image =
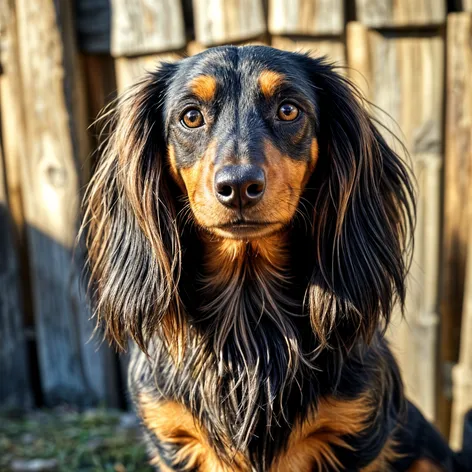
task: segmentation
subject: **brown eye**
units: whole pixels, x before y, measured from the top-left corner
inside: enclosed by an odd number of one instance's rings
[[[191,109],[186,111],[181,120],[181,121],[186,127],[191,128],[196,128],[201,127],[204,123],[203,116],[201,112],[197,109]]]
[[[278,117],[280,120],[287,121],[292,121],[296,119],[298,117],[299,113],[299,109],[294,105],[290,103],[284,103],[279,107],[278,112]]]

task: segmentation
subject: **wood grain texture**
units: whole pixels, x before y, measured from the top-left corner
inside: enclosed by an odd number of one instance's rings
[[[190,56],[198,54],[208,49],[207,47],[197,41],[189,41],[186,48],[185,55]],[[241,41],[234,44],[238,46],[247,45],[263,45],[267,46],[271,44],[269,44],[269,36],[265,34],[258,37],[253,38],[247,41]]]
[[[193,7],[195,31],[196,40],[205,46],[210,46],[237,41],[241,41],[261,35],[266,31],[264,14],[262,0],[193,0]]]
[[[82,55],[82,63],[86,84],[88,109],[87,107],[88,124],[92,124],[97,117],[99,113],[105,106],[116,98],[115,60],[111,56],[101,55]]]
[[[23,299],[28,293],[27,276],[24,261],[27,254],[24,235],[24,219],[22,199],[21,164],[25,155],[25,148],[24,144],[26,132],[24,124],[22,92],[19,77],[19,63],[17,37],[17,26],[14,0],[0,0],[0,132],[1,136],[0,153],[0,336],[2,342],[0,349],[0,379],[9,379],[0,383],[0,405],[27,407],[31,406],[33,397],[29,381],[29,369],[27,365],[27,350],[25,336],[25,326],[33,320],[29,311],[30,305]]]
[[[284,34],[305,35],[338,35],[344,32],[344,4],[342,0],[269,0],[269,12],[268,23],[270,33],[278,35]]]
[[[64,402],[79,404],[95,404],[103,400],[112,404],[116,394],[109,384],[114,382],[111,354],[105,347],[97,350],[97,341],[89,342],[93,327],[84,297],[81,277],[83,262],[82,246],[75,247],[79,219],[80,191],[87,175],[86,156],[89,151],[86,133],[86,119],[83,81],[79,74],[69,2],[63,1],[54,3],[46,0],[17,0],[17,9],[22,87],[26,113],[25,118],[27,134],[25,159],[22,163],[22,181],[32,286],[41,381],[45,402],[49,405]]]
[[[410,37],[387,35],[367,30],[360,24],[349,25],[347,36],[349,66],[358,72],[350,71],[351,77],[372,102],[390,115],[389,117],[375,109],[369,109],[384,125],[405,143],[412,159],[414,172],[418,183],[418,208],[414,258],[410,273],[406,306],[406,322],[402,322],[398,313],[391,326],[389,335],[403,372],[408,394],[430,420],[435,418],[435,397],[438,316],[439,220],[443,137],[442,133],[443,73],[443,38],[434,36]],[[394,149],[404,155],[402,148],[386,131],[385,136]]]
[[[459,364],[453,368],[453,403],[451,423],[451,442],[454,447],[461,446],[463,414],[472,406],[472,232],[471,228],[472,216],[472,59],[472,15],[468,13],[460,13],[448,15],[447,36],[446,138],[445,190],[444,202],[443,273],[443,285],[441,307],[443,322],[441,331],[443,340],[441,357],[444,362],[455,363],[459,359]],[[441,414],[449,418],[449,403],[445,397]]]
[[[326,56],[328,60],[342,66],[346,65],[345,44],[339,39],[326,40],[308,39],[296,39],[286,36],[273,36],[271,45],[276,48],[294,52],[309,53],[311,56],[316,57]]]
[[[371,27],[412,26],[435,25],[443,24],[445,22],[446,8],[446,1],[442,0],[356,0],[356,5],[357,19],[363,24]]]
[[[182,56],[172,53],[165,54],[142,56],[131,58],[119,58],[115,59],[115,67],[116,81],[118,93],[122,93],[126,88],[132,85],[143,75],[147,72],[157,69],[160,62],[172,62],[177,60]]]
[[[10,210],[15,226],[16,239],[22,240],[22,228],[24,220],[22,203],[21,182],[21,164],[25,151],[25,145],[24,107],[21,88],[17,38],[17,25],[14,4],[14,0],[0,0],[0,63],[1,67],[0,80],[0,103],[2,108],[1,133],[4,157],[5,170],[8,177],[6,181]]]
[[[0,280],[0,379],[0,407],[22,407],[27,408],[32,406],[32,398],[29,381],[29,375],[23,324],[24,316],[23,308],[20,297],[20,277],[17,253],[14,241],[12,220],[9,211],[5,179],[5,172],[2,148],[0,147]]]
[[[182,7],[180,1],[170,0],[138,0],[134,1],[120,0],[111,0],[111,52],[113,56],[126,56],[174,50],[183,48],[186,42]]]

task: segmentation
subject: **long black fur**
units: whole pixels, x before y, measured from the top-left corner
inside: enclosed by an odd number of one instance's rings
[[[408,261],[408,238],[414,221],[414,193],[407,166],[386,142],[366,111],[355,87],[324,60],[262,47],[220,47],[174,64],[164,64],[144,78],[119,101],[112,119],[112,133],[102,149],[102,156],[87,195],[85,224],[87,228],[92,292],[96,307],[96,316],[107,337],[123,347],[129,337],[135,342],[129,380],[131,391],[139,406],[139,395],[145,392],[154,398],[181,401],[207,430],[213,446],[224,461],[231,462],[223,438],[231,437],[235,450],[246,451],[255,470],[266,471],[287,445],[288,433],[295,423],[315,410],[321,398],[332,396],[351,400],[369,390],[377,406],[367,428],[360,436],[345,438],[351,448],[338,448],[336,454],[346,470],[358,470],[374,460],[391,437],[405,455],[393,470],[405,470],[426,451],[403,446],[412,418],[423,418],[405,400],[399,371],[383,336],[395,302],[403,306]],[[233,94],[218,102],[220,113],[236,97],[245,98],[247,81],[266,67],[287,75],[299,94],[309,98],[313,108],[307,111],[319,148],[318,164],[305,190],[298,214],[286,229],[285,264],[260,267],[260,259],[249,247],[233,273],[239,283],[225,288],[210,284],[214,275],[206,269],[207,237],[193,220],[183,192],[170,176],[167,150],[169,143],[182,142],[182,163],[189,166],[200,152],[172,126],[174,114],[184,100],[184,85],[202,72],[219,76]],[[220,129],[261,138],[268,135],[288,155],[303,154],[309,145],[308,141],[292,147],[253,117],[236,130],[228,122]],[[146,431],[151,452],[176,470],[186,470],[186,464],[175,465],[175,445],[160,443],[151,431]],[[446,470],[452,470],[452,454],[445,445],[440,454],[431,449],[428,454]]]

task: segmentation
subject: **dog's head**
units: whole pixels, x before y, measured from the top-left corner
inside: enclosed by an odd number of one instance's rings
[[[280,230],[292,221],[301,194],[318,160],[316,91],[298,57],[262,47],[247,48],[225,48],[189,59],[178,68],[167,90],[165,104],[168,159],[172,174],[189,200],[191,210],[198,225],[224,238],[243,239],[260,238]]]
[[[355,88],[323,60],[260,46],[216,48],[172,64],[165,64],[148,75],[119,101],[111,134],[88,192],[86,221],[89,225],[89,249],[92,279],[96,287],[98,313],[106,320],[107,333],[121,344],[129,334],[142,346],[170,311],[174,331],[180,329],[179,277],[182,262],[180,242],[184,227],[178,212],[190,217],[198,227],[220,239],[254,241],[290,231],[299,214],[310,224],[298,226],[307,232],[303,250],[312,266],[305,279],[307,287],[306,307],[319,340],[327,343],[333,332],[353,338],[360,334],[368,342],[382,317],[388,321],[396,296],[403,302],[406,267],[403,258],[408,227],[412,222],[413,193],[407,170],[400,158],[390,149],[368,115]]]

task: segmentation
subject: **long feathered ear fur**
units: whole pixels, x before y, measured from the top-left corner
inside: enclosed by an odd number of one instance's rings
[[[317,98],[319,124],[318,128],[319,154],[318,166],[309,186],[316,189],[313,220],[313,236],[315,241],[316,261],[307,294],[307,302],[313,328],[324,347],[329,345],[349,349],[357,339],[362,338],[366,342],[370,342],[380,322],[387,326],[394,305],[397,300],[403,309],[405,294],[405,279],[408,269],[412,245],[410,240],[414,224],[415,197],[409,169],[402,160],[387,144],[364,107],[360,93],[348,80],[334,71],[332,66],[321,60],[316,61],[305,56],[306,67]]]
[[[166,178],[163,103],[166,86],[173,69],[172,64],[165,64],[159,71],[149,74],[123,96],[118,99],[116,108],[107,114],[111,132],[100,153],[98,165],[86,194],[84,224],[87,237],[92,294],[95,304],[95,312],[99,322],[105,326],[105,336],[123,348],[129,334],[144,351],[147,347],[147,342],[158,326],[163,326],[164,334],[178,332],[175,326],[165,329],[167,323],[179,323],[179,302],[176,288],[178,283],[180,267],[180,248],[179,235],[175,220],[174,198]]]

